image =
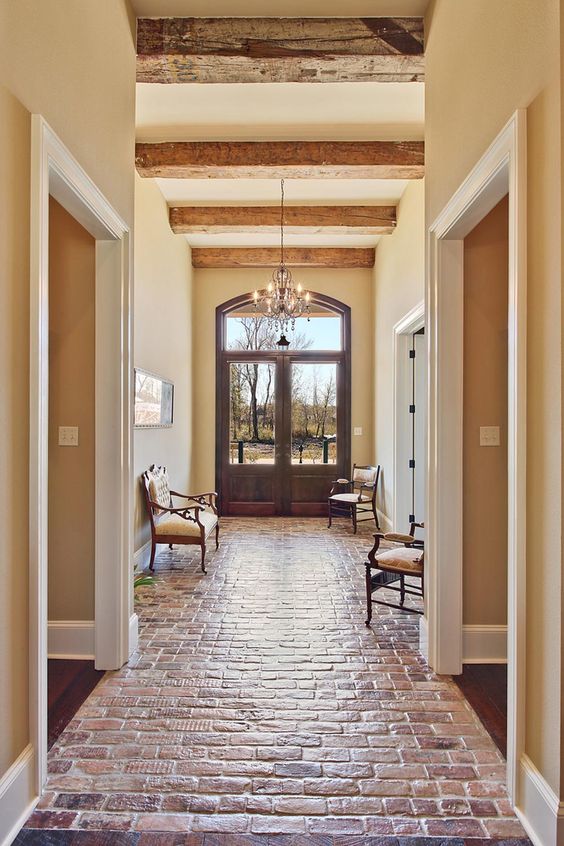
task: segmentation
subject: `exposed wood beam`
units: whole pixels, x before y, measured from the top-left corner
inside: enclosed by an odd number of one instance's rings
[[[391,234],[396,224],[396,206],[286,206],[284,212],[284,228],[287,233],[303,234],[351,232],[357,234]],[[221,234],[237,232],[278,232],[280,228],[280,208],[275,206],[192,207],[170,207],[169,212],[170,226],[176,234],[204,233],[211,234]]]
[[[285,248],[285,264],[290,267],[344,268],[370,268],[374,266],[375,256],[375,248],[292,248]],[[192,264],[194,268],[229,268],[274,267],[280,260],[280,248],[192,248]]]
[[[137,28],[137,82],[157,83],[346,82],[350,81],[411,82],[424,80],[424,44],[423,17],[400,18],[223,18],[139,18]]]
[[[421,178],[424,174],[424,141],[276,141],[258,142],[210,141],[195,142],[137,143],[136,148],[136,167],[141,177],[182,178]]]

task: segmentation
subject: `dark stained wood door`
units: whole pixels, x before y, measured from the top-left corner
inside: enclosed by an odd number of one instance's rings
[[[222,357],[221,378],[221,430],[219,439],[220,483],[219,487],[221,512],[227,515],[278,515],[317,516],[325,514],[327,498],[333,480],[347,475],[350,471],[350,381],[347,377],[345,354],[303,351],[274,353],[252,352],[225,352]],[[272,400],[269,406],[274,421],[274,437],[267,442],[249,444],[238,440],[233,433],[232,400],[237,380],[249,372],[254,379],[271,382]],[[316,416],[308,421],[311,437],[303,436],[303,394],[315,397]],[[324,422],[322,417],[326,403],[331,407]],[[334,391],[334,401],[329,391]]]
[[[222,349],[222,312],[218,310],[217,404],[216,438],[216,479],[221,514],[227,515],[273,516],[277,515],[318,516],[327,514],[327,497],[333,480],[350,474],[350,315],[345,306],[347,319],[343,326],[343,349],[329,351],[309,350],[252,350]],[[250,392],[254,399],[249,403]]]

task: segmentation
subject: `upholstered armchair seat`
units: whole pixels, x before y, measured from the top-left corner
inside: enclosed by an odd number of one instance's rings
[[[423,553],[421,549],[397,548],[380,553],[375,561],[379,567],[405,574],[421,575],[423,571]]]
[[[350,503],[361,502],[371,502],[371,497],[364,495],[360,495],[356,493],[343,493],[341,494],[334,494],[329,498],[333,501]]]
[[[189,536],[200,537],[201,533],[201,528],[198,522],[194,522],[195,516],[193,512],[192,519],[187,519],[178,514],[174,514],[161,518],[155,525],[155,533],[157,536],[170,535]],[[197,518],[204,527],[204,532],[207,538],[216,527],[218,522],[218,518],[216,514],[203,510],[199,510]]]

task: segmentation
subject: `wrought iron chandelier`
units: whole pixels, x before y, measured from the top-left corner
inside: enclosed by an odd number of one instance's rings
[[[286,266],[284,256],[284,179],[281,179],[281,201],[280,234],[281,255],[279,264],[273,272],[272,277],[265,289],[259,291],[255,290],[253,297],[255,311],[265,316],[268,320],[269,327],[285,332],[289,328],[294,331],[296,318],[307,315],[309,320],[310,306],[310,293],[304,290],[301,284],[295,285],[290,269]]]

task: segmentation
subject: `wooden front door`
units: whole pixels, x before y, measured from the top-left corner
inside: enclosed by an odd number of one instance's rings
[[[219,349],[217,380],[217,424],[216,441],[217,483],[221,513],[225,515],[276,515],[319,516],[327,513],[327,497],[333,480],[350,474],[350,364],[347,345],[339,350],[314,350],[310,349],[262,350]]]

